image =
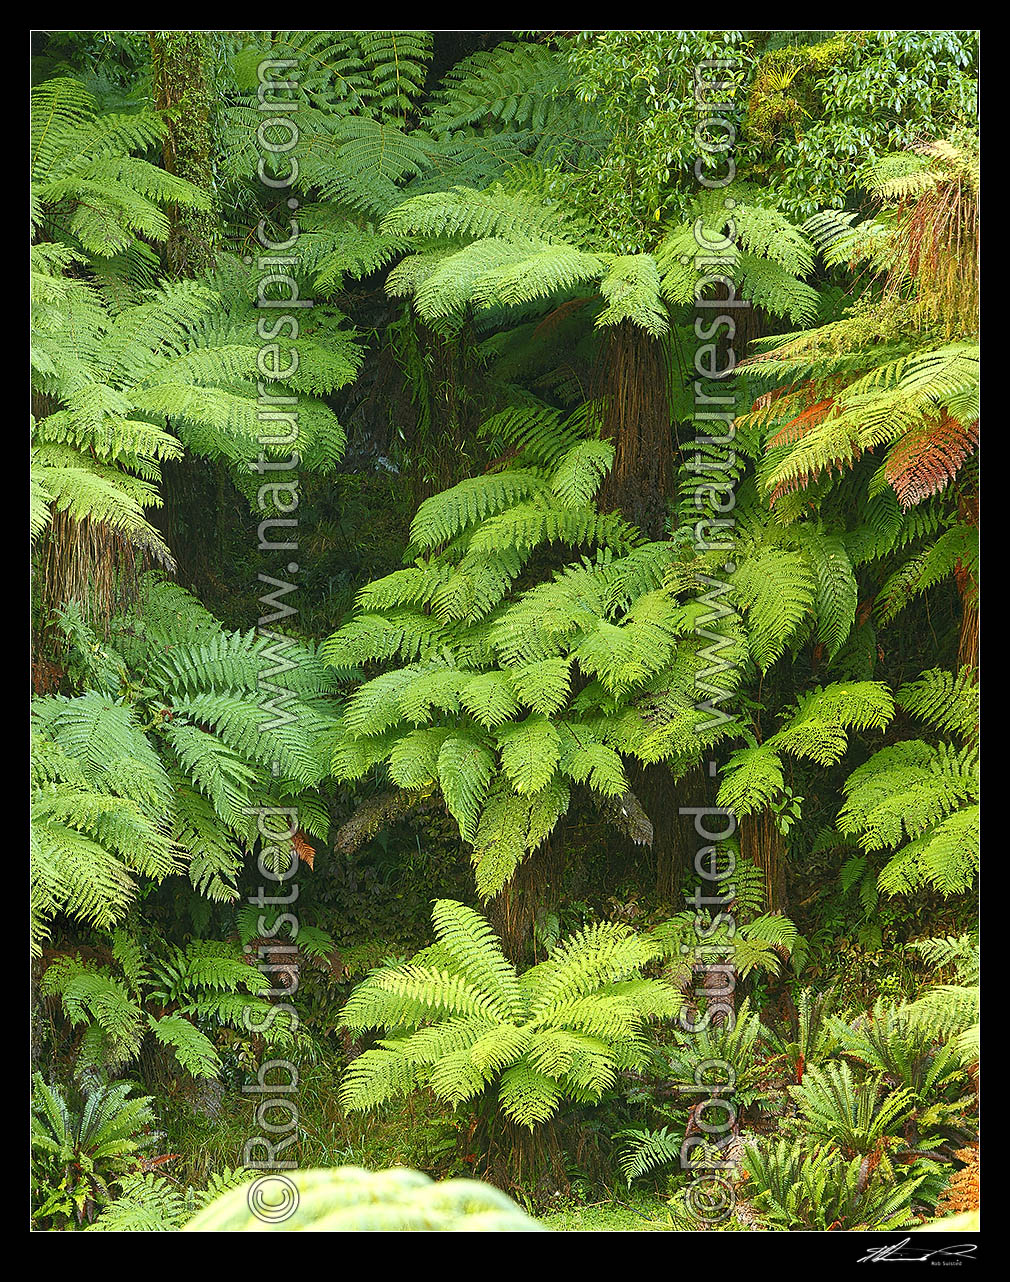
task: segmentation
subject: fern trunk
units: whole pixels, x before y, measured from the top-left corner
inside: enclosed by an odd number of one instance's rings
[[[148,559],[128,538],[106,524],[87,519],[75,520],[68,513],[56,510],[35,551],[37,569],[32,580],[38,603],[38,615],[33,634],[33,659],[37,667],[36,692],[43,692],[53,674],[47,671],[54,659],[62,658],[64,642],[54,622],[55,612],[71,601],[79,605],[83,617],[104,633],[113,612],[135,600],[138,571],[148,566]],[[39,422],[60,407],[54,397],[32,392],[32,414]]]
[[[151,564],[151,560],[127,538],[107,525],[86,519],[79,522],[64,512],[55,512],[37,557],[39,569],[35,577],[39,601],[39,620],[35,636],[36,652],[47,658],[58,656],[63,652],[63,643],[51,626],[55,612],[70,602],[77,603],[84,619],[105,636],[112,616],[136,600],[139,572]]]
[[[566,1193],[570,1186],[556,1117],[531,1129],[509,1119],[499,1108],[497,1085],[488,1087],[482,1097],[471,1141],[477,1152],[474,1175],[493,1184],[518,1200],[535,1204],[546,1204],[559,1193]]]
[[[763,872],[767,912],[786,912],[787,900],[786,877],[786,851],[785,842],[775,822],[773,814],[768,808],[758,814],[744,817],[740,825],[740,852],[742,858],[753,864]]]
[[[693,862],[697,846],[697,839],[691,817],[679,814],[680,806],[708,805],[705,779],[699,767],[693,767],[680,781],[672,782],[669,770],[660,764],[641,768],[637,771],[634,785],[636,793],[653,823],[652,843],[656,870],[656,893],[663,900],[673,903]]]
[[[206,70],[209,51],[207,33],[188,31],[157,31],[150,34],[155,105],[167,115],[163,162],[166,170],[213,194],[215,147],[212,126],[212,94]],[[182,209],[176,206],[171,213],[171,232],[166,247],[170,265],[178,276],[195,276],[214,266],[214,253],[219,231],[219,214],[214,210]]]
[[[557,853],[559,833],[556,829],[541,848],[527,857],[518,867],[511,880],[497,897],[488,904],[487,911],[488,920],[500,940],[506,957],[516,965],[524,965],[530,958],[534,924],[549,908],[552,901],[552,886],[556,886],[560,863]]]
[[[979,614],[978,585],[967,567],[960,564],[954,574],[961,600],[962,610],[958,649],[958,666],[976,670],[978,665],[979,631]],[[976,485],[959,502],[959,516],[965,524],[977,528],[978,522],[978,490]]]
[[[631,322],[623,322],[607,332],[597,370],[595,395],[602,400],[601,436],[614,441],[615,463],[600,492],[601,510],[617,510],[653,540],[664,537],[667,518],[667,500],[671,497],[674,472],[672,424],[668,390],[668,361],[663,340],[656,339]]]

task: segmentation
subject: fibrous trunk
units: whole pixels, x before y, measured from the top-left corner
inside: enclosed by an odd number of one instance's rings
[[[206,69],[209,49],[206,33],[197,31],[161,31],[150,33],[155,106],[165,114],[166,128],[163,161],[166,170],[213,195],[215,151],[211,117],[211,94]],[[215,211],[176,206],[171,213],[171,231],[167,246],[169,263],[178,276],[196,276],[214,265],[214,251],[217,238],[218,217]]]
[[[528,855],[518,866],[512,878],[499,894],[487,906],[487,919],[501,941],[503,952],[515,965],[522,966],[529,960],[534,924],[549,909],[560,869],[559,852],[559,836],[557,829],[540,849]]]
[[[665,341],[652,336],[628,321],[607,330],[595,379],[594,399],[601,401],[601,436],[614,442],[615,463],[600,492],[600,508],[619,511],[651,539],[664,538],[673,474],[673,433],[668,391],[668,359]]]
[[[786,853],[784,839],[775,822],[773,813],[767,808],[758,814],[746,816],[740,821],[740,856],[754,865],[763,872],[767,912],[784,912],[786,908]]]
[[[475,1124],[468,1139],[476,1158],[473,1170],[475,1177],[488,1181],[514,1197],[544,1203],[569,1189],[569,1182],[556,1119],[550,1119],[531,1129],[508,1118],[500,1108],[497,1085],[491,1084],[482,1096]]]

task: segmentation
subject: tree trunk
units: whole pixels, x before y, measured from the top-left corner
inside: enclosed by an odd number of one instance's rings
[[[475,1177],[486,1180],[518,1200],[545,1204],[558,1193],[566,1193],[570,1187],[556,1118],[541,1123],[532,1130],[509,1119],[500,1108],[497,1083],[491,1083],[480,1099],[478,1114],[468,1142],[477,1157],[473,1170]]]
[[[213,197],[215,148],[212,127],[212,99],[206,72],[209,48],[207,34],[199,31],[159,31],[150,33],[155,106],[165,114],[167,130],[164,143],[163,164],[167,171],[194,184]],[[193,277],[213,267],[217,240],[217,216],[214,210],[204,211],[175,206],[171,215],[171,230],[167,246],[169,265],[177,276]]]
[[[511,880],[487,906],[487,918],[502,944],[503,951],[508,959],[522,969],[530,960],[533,928],[535,923],[550,907],[560,871],[560,835],[557,829],[548,838],[542,847],[528,855],[517,868]]]
[[[605,510],[617,510],[652,539],[664,538],[674,475],[673,456],[674,443],[669,399],[667,350],[663,339],[656,339],[630,322],[623,322],[607,331],[594,380],[594,398],[602,401],[601,435],[615,444],[615,463],[600,491],[600,507]]]
[[[959,565],[955,573],[955,577],[962,604],[962,613],[958,651],[958,666],[975,670],[978,666],[979,629],[979,612],[978,585],[967,566]],[[978,487],[973,487],[971,491],[962,497],[958,505],[960,518],[963,523],[973,528],[978,527]]]
[[[680,893],[686,877],[691,871],[698,844],[692,818],[679,813],[680,806],[707,805],[706,783],[700,767],[692,767],[681,780],[674,781],[669,771],[663,765],[653,765],[639,769],[635,777],[635,790],[653,822],[654,832],[652,843],[656,862],[656,893],[661,899],[673,903]]]
[[[212,124],[212,100],[207,72],[210,45],[207,33],[198,31],[151,31],[149,37],[152,60],[153,92],[156,109],[164,113],[166,126],[162,160],[165,170],[203,190],[213,200],[215,192],[214,167],[216,152]],[[188,452],[184,458],[162,466],[164,505],[155,521],[171,546],[180,548],[184,558],[179,578],[189,587],[204,590],[208,584],[207,568],[221,553],[222,492],[231,484],[226,461],[194,459]],[[170,230],[165,251],[170,272],[178,278],[193,278],[213,269],[219,237],[218,210],[198,210],[182,205],[169,209]],[[208,522],[209,485],[217,488],[216,520]]]
[[[785,841],[776,824],[771,810],[766,809],[756,815],[745,816],[740,823],[740,849],[741,857],[751,862],[763,872],[766,902],[766,911],[771,912],[785,912],[787,903],[786,880],[786,856]]]

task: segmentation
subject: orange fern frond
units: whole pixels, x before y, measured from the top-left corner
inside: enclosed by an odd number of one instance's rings
[[[775,432],[767,441],[767,448],[796,443],[808,434],[811,430],[822,422],[835,410],[835,400],[832,396],[810,405]]]
[[[897,495],[902,508],[907,510],[944,489],[956,476],[962,465],[978,446],[978,422],[965,426],[945,413],[936,421],[925,420],[920,427],[904,434],[891,449],[885,463],[885,475]]]
[[[979,1147],[978,1142],[956,1151],[955,1157],[965,1165],[952,1176],[942,1199],[937,1208],[938,1213],[954,1214],[978,1209],[980,1199],[979,1176]]]

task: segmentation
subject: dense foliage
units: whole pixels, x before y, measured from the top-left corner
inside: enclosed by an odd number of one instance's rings
[[[975,32],[691,31],[569,32],[44,32],[35,41],[31,160],[33,1225],[42,1231],[531,1230],[547,1227],[780,1231],[909,1228],[978,1208],[978,165]],[[273,1151],[283,1152],[294,1220],[249,1191]],[[601,1195],[631,1223],[596,1222]]]

